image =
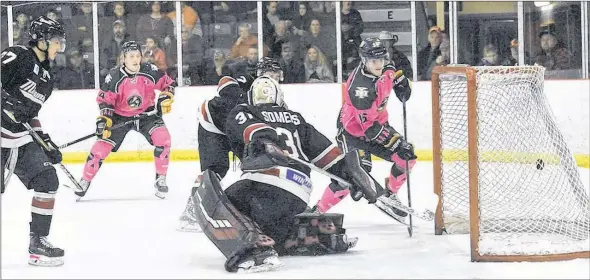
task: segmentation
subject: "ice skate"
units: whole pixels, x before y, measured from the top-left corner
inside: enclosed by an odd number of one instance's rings
[[[402,204],[400,202],[396,194],[392,194],[388,189],[385,194],[377,199],[377,203],[374,205],[391,217],[404,225],[408,225],[406,218],[408,214],[395,206]]]
[[[202,232],[202,230],[194,214],[194,204],[192,198],[189,197],[185,209],[181,215],[180,220],[179,226],[177,228],[178,231],[189,232]]]
[[[251,255],[238,265],[237,273],[253,273],[271,271],[279,269],[283,264],[278,257],[278,255],[274,249],[270,248],[258,249],[252,249]]]
[[[164,199],[165,198],[167,193],[168,193],[168,187],[166,183],[166,176],[164,175],[157,175],[155,185],[156,191],[155,196],[159,198]]]
[[[76,201],[80,201],[81,198],[85,196],[85,195],[88,190],[90,183],[90,182],[83,179],[81,179],[79,183],[80,186],[82,187],[83,191],[76,191],[75,194],[77,196]]]
[[[30,234],[29,257],[29,264],[35,266],[45,266],[49,267],[60,266],[64,264],[64,250],[61,249],[54,246],[48,241],[46,236],[39,236],[32,233]]]

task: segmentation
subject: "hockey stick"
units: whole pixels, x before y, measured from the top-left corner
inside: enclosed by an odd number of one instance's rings
[[[406,171],[408,202],[408,207],[411,208],[411,196],[410,181],[410,177],[409,162],[406,158],[405,162],[406,164]],[[407,142],[407,123],[406,104],[407,100],[404,97],[403,101],[402,99],[403,113],[404,136]],[[412,238],[413,232],[412,224],[413,226],[412,217],[414,215],[409,215],[409,224],[408,231],[410,238],[411,236]]]
[[[28,130],[29,134],[34,138],[36,142],[42,146],[46,151],[50,151],[58,149],[55,146],[51,145],[51,146],[46,143],[34,130],[29,123],[22,123],[24,127]],[[65,166],[61,163],[61,162],[57,164],[67,176],[76,187],[79,191],[83,191],[83,189],[79,184],[77,181]]]
[[[143,118],[157,114],[157,109],[154,110],[147,113],[143,113],[138,116],[135,117],[122,123],[120,123],[116,125],[111,128],[111,131],[120,128]],[[92,133],[62,145],[58,146],[58,149],[63,149],[74,144],[78,143],[93,137],[97,135],[94,133]]]

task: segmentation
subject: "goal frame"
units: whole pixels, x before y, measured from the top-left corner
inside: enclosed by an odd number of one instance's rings
[[[467,101],[467,119],[468,147],[467,151],[469,190],[469,230],[471,262],[508,262],[531,261],[531,262],[568,260],[582,258],[590,258],[590,251],[557,254],[537,255],[487,255],[479,253],[479,240],[480,236],[479,219],[479,205],[478,186],[479,172],[478,165],[479,161],[478,146],[477,92],[477,69],[466,65],[458,65],[456,66],[435,66],[432,70],[431,82],[432,106],[432,129],[433,151],[433,175],[434,191],[439,197],[435,215],[435,235],[442,235],[445,231],[443,216],[442,179],[442,157],[440,95],[440,75],[461,75],[466,77]]]

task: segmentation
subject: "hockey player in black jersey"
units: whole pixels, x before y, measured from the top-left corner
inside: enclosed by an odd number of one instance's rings
[[[319,255],[345,252],[356,244],[357,239],[348,238],[342,226],[343,214],[323,214],[306,212],[313,186],[310,176],[310,168],[290,159],[295,157],[319,167],[352,183],[351,194],[359,199],[363,196],[372,204],[384,190],[360,165],[356,158],[347,158],[338,147],[306,121],[302,115],[283,107],[283,95],[276,80],[263,76],[254,81],[248,94],[248,103],[237,105],[228,115],[225,131],[232,149],[240,159],[243,173],[240,179],[226,189],[222,189],[219,176],[209,169],[204,172],[203,180],[193,196],[195,203],[194,211],[200,226],[208,237],[227,258],[225,269],[230,272],[242,271],[251,272],[274,270],[282,265],[278,255]]]
[[[219,81],[217,91],[218,95],[209,100],[204,101],[199,108],[198,143],[199,156],[201,172],[207,169],[211,170],[223,178],[229,169],[229,158],[230,146],[227,138],[224,132],[228,113],[238,104],[247,102],[246,93],[249,90],[252,83],[257,76],[269,76],[279,83],[283,78],[283,73],[279,63],[273,59],[266,57],[259,61],[254,72],[238,74],[233,77],[227,76],[222,77]],[[185,209],[180,218],[180,224],[177,230],[184,231],[201,231],[192,212],[193,203],[189,196]],[[191,194],[194,194],[195,187],[201,184],[202,176],[198,175]]]
[[[64,250],[54,246],[47,240],[50,230],[55,199],[59,183],[56,171],[52,164],[60,163],[63,155],[56,149],[47,152],[37,143],[33,139],[24,125],[28,123],[47,144],[56,148],[49,136],[42,130],[38,117],[39,110],[52,93],[54,79],[50,70],[50,60],[55,59],[57,53],[64,51],[66,46],[64,29],[59,23],[42,15],[31,23],[29,31],[30,40],[28,46],[15,45],[4,50],[1,54],[1,100],[2,104],[1,123],[1,162],[3,171],[7,173],[7,177],[3,179],[1,192],[4,193],[8,179],[13,172],[28,189],[34,190],[32,202],[30,227],[29,264],[40,266],[58,266],[63,264]]]

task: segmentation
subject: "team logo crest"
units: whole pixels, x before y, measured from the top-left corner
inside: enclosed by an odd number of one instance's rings
[[[355,96],[361,99],[366,98],[368,95],[368,88],[364,87],[356,87],[355,92]]]
[[[134,108],[139,108],[142,104],[142,98],[138,95],[133,95],[127,99],[127,103],[129,107]]]

